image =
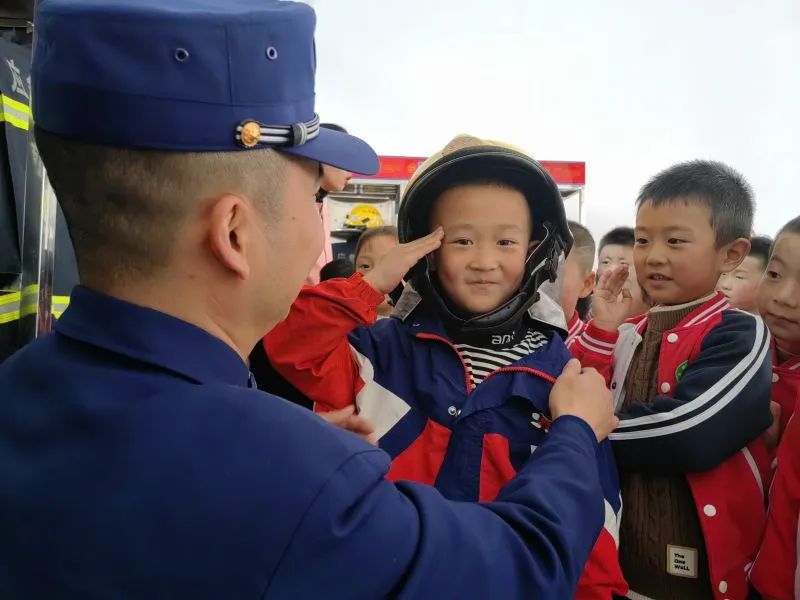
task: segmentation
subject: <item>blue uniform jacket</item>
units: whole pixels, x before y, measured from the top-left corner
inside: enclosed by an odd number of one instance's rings
[[[594,434],[585,422],[570,416],[556,420],[548,437],[493,504],[451,502],[426,485],[387,482],[388,454],[280,399],[250,388],[248,367],[228,345],[184,321],[78,287],[54,334],[36,340],[0,366],[0,595],[4,598],[376,598],[388,596],[415,598],[521,597],[568,599],[603,523],[603,492],[599,478]]]

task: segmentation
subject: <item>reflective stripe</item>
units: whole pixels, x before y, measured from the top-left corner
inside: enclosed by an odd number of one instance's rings
[[[51,309],[52,313],[56,318],[60,318],[61,316],[68,306],[70,302],[70,296],[52,296],[52,305]]]
[[[20,300],[21,296],[19,292],[13,292],[11,293],[0,296],[0,324],[5,324],[19,319],[20,315]]]
[[[26,104],[13,99],[0,93],[0,122],[4,121],[15,127],[28,131],[32,114],[30,107]]]
[[[38,313],[39,287],[37,284],[27,286],[23,289],[19,312],[22,317],[34,315]],[[51,314],[59,319],[68,306],[70,301],[70,296],[53,296],[51,300]]]
[[[22,317],[34,315],[37,313],[38,305],[39,286],[35,284],[24,287],[22,294],[20,312],[20,316]]]

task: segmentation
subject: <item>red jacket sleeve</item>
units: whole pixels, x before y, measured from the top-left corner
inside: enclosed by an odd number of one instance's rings
[[[573,357],[579,359],[583,367],[590,367],[596,369],[604,378],[609,386],[613,375],[614,351],[619,335],[618,331],[610,332],[601,329],[595,325],[593,321],[590,321],[582,334],[569,341],[568,347]]]
[[[315,410],[336,410],[353,404],[360,387],[359,371],[347,335],[357,327],[372,325],[377,317],[377,308],[385,298],[363,280],[359,273],[348,279],[332,279],[313,286],[304,287],[293,304],[286,319],[270,331],[263,341],[266,354],[277,372],[315,403]]]
[[[798,519],[800,511],[800,421],[795,414],[787,426],[778,451],[778,465],[770,493],[770,504],[765,535],[750,576],[753,586],[766,598],[780,600],[791,600],[795,598],[796,575],[798,563]]]

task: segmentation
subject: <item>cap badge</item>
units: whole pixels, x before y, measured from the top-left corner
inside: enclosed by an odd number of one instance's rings
[[[239,137],[239,140],[242,145],[247,148],[251,148],[255,146],[260,142],[261,134],[261,128],[259,124],[253,121],[247,121],[241,125],[241,129]]]

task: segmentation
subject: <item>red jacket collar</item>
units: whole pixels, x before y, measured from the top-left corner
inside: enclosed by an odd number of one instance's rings
[[[717,292],[714,296],[699,306],[688,315],[675,329],[689,327],[703,323],[713,318],[720,313],[731,308],[725,295],[721,292]],[[628,319],[628,322],[636,326],[636,331],[641,334],[643,332],[647,322],[647,314]]]
[[[778,357],[776,343],[773,337],[771,341],[772,349],[772,359],[774,368],[784,371],[792,371],[800,374],[800,356],[793,356],[780,364]]]

